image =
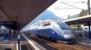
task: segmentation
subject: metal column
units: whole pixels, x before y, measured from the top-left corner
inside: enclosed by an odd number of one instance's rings
[[[90,22],[88,22],[88,26],[89,32],[88,31],[89,35],[89,39],[91,39],[91,31],[89,30],[91,30],[90,26]]]
[[[80,29],[80,24],[78,22],[77,27],[77,29]]]

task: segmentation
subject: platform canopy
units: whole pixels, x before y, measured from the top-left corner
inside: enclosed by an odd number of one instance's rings
[[[91,24],[91,15],[86,15],[88,16],[84,16],[75,18],[65,20],[62,22],[65,22],[69,24],[81,24],[90,22]]]
[[[56,1],[57,0],[0,0],[0,21],[17,21],[20,29],[21,28],[23,27],[31,21],[38,15],[42,12],[48,7]]]

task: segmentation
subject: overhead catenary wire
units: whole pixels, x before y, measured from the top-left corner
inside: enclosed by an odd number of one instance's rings
[[[82,11],[82,8],[77,7],[66,3],[61,1],[60,2],[60,3],[73,7],[76,9],[81,9]],[[69,7],[68,9],[70,9]]]
[[[76,8],[54,8],[57,9],[78,9]],[[81,8],[81,10],[82,10],[82,9]]]
[[[67,1],[63,1],[61,2],[70,3],[84,3],[88,1],[80,1],[76,2],[70,1],[71,2]]]

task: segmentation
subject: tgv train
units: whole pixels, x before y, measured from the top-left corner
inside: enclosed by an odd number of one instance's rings
[[[42,36],[53,40],[60,41],[58,40],[64,41],[68,43],[69,42],[73,42],[75,37],[69,28],[69,26],[65,23],[60,21],[48,20],[41,20],[33,24],[25,30],[27,31],[25,32],[31,32],[36,34],[40,36]]]

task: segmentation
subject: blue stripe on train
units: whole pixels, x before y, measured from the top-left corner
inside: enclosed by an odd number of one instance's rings
[[[55,40],[60,40],[61,36],[56,33],[55,31],[50,28],[46,29],[41,29],[35,30],[31,30],[32,32],[38,34],[38,35],[46,37],[51,38]]]

